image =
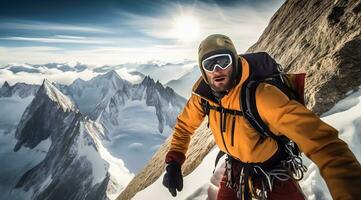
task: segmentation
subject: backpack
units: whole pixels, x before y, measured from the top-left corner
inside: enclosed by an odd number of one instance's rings
[[[236,110],[227,109],[209,105],[208,101],[202,98],[201,102],[205,115],[209,115],[210,108],[219,112],[230,113],[234,115],[244,116],[251,126],[257,131],[261,138],[271,137],[277,141],[281,145],[291,144],[292,148],[292,152],[295,156],[300,154],[299,147],[285,136],[277,136],[271,132],[269,128],[261,118],[257,110],[256,103],[256,90],[259,84],[264,83],[270,84],[278,88],[292,100],[295,100],[304,105],[304,93],[305,73],[291,74],[284,73],[282,67],[268,54],[264,52],[260,52],[256,53],[239,55],[246,59],[249,64],[250,72],[249,78],[243,83],[240,94],[240,111]],[[216,157],[215,166],[216,167],[219,160],[226,153],[221,151],[220,151]],[[232,127],[232,135],[234,130],[234,121]]]

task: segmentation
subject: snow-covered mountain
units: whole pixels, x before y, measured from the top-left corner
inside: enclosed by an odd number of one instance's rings
[[[76,108],[72,101],[49,82],[46,79],[31,104],[26,109],[22,117],[15,134],[18,141],[14,149],[18,151],[25,147],[32,149],[44,142],[50,144],[45,157],[41,162],[27,171],[16,184],[16,188],[20,191],[25,191],[24,195],[33,199],[103,199],[114,198],[133,177],[125,167],[123,161],[112,157],[102,144],[101,141],[104,137],[103,127],[99,124],[82,115]]]
[[[176,119],[186,102],[184,98],[178,95],[170,87],[164,87],[160,82],[156,82],[151,78],[147,76],[140,84],[130,86],[125,84],[116,91],[110,98],[106,98],[98,104],[93,115],[106,129],[109,134],[109,141],[106,145],[111,153],[116,156],[122,158],[125,162],[127,167],[133,172],[138,172],[145,164],[148,160],[171,133],[176,121]]]
[[[0,89],[0,97],[8,97],[15,96],[15,95],[21,98],[25,98],[30,96],[34,96],[39,88],[41,86],[37,85],[30,84],[24,83],[16,83],[15,85],[11,86],[9,84],[6,80],[3,85]]]
[[[107,101],[120,89],[124,87],[130,87],[131,83],[120,78],[120,76],[113,70],[105,74],[99,75],[95,77],[88,81],[85,81],[79,78],[74,81],[73,83],[68,86],[62,85],[59,86],[62,92],[68,96],[70,96],[76,104],[80,111],[85,114],[92,116],[94,116],[93,112],[95,112],[94,108],[95,109],[99,103],[103,101]]]
[[[31,102],[40,86],[38,85],[34,85],[23,83],[17,83],[11,87],[6,80],[3,85],[0,89],[0,117],[1,115],[0,122],[0,129],[3,129],[5,133],[11,132],[17,125],[20,119],[21,115],[24,111],[27,105]]]
[[[145,63],[128,63],[116,65],[110,65],[98,66],[83,64],[78,62],[58,63],[37,64],[21,63],[10,63],[0,67],[0,84],[2,84],[6,81],[11,84],[19,82],[23,82],[35,84],[41,84],[44,78],[54,82],[69,85],[79,77],[84,80],[89,80],[99,75],[107,73],[113,70],[119,74],[121,78],[134,84],[138,84],[143,80],[145,76],[151,76],[154,80],[158,80],[163,84],[164,84],[171,80],[176,80],[192,70],[192,68],[196,65],[194,61],[184,60],[184,61],[172,63],[166,62],[152,61]]]
[[[0,179],[0,199],[54,199],[62,193],[66,192],[68,199],[98,199],[115,198],[134,175],[130,172],[138,172],[170,134],[175,123],[177,116],[187,101],[167,87],[147,76],[139,84],[133,84],[121,78],[117,72],[113,70],[105,74],[99,75],[87,81],[78,78],[71,85],[55,84],[45,80],[41,86],[22,83],[18,83],[11,87],[6,81],[0,89],[0,114],[5,117],[0,119],[0,150],[1,158],[8,162],[1,164],[0,176],[11,180],[10,182]],[[132,75],[143,75],[134,70]]]
[[[87,82],[81,79],[76,80],[69,86],[58,84],[56,85],[61,91],[72,99],[82,113],[88,115],[94,120],[98,120],[109,130],[120,128],[124,129],[124,127],[120,125],[125,116],[122,116],[122,107],[126,106],[127,102],[144,101],[144,103],[140,106],[147,107],[153,107],[158,126],[157,129],[161,134],[167,125],[171,128],[175,125],[176,118],[185,104],[186,100],[182,97],[176,94],[171,88],[163,86],[159,81],[155,82],[152,78],[146,76],[141,83],[134,85],[120,77],[116,71],[113,70],[105,74],[97,76]],[[137,125],[141,121],[145,121],[143,117],[136,120]],[[149,117],[143,116],[148,119]]]

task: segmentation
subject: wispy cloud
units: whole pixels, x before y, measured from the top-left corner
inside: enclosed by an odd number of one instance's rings
[[[0,40],[5,40],[24,41],[38,42],[45,43],[61,43],[80,44],[110,44],[111,42],[112,41],[108,41],[99,39],[88,38],[82,37],[66,37],[62,36],[62,37],[57,36],[55,37],[10,37],[0,38]]]
[[[90,33],[88,32],[95,33],[113,33],[109,29],[96,27],[92,27],[75,25],[68,24],[50,23],[36,21],[18,20],[15,22],[2,22],[0,23],[0,27],[3,29],[14,29],[35,30],[39,30],[50,31],[48,30],[57,31],[70,31],[83,32]]]
[[[183,15],[191,15],[198,20],[200,27],[200,31],[199,35],[186,45],[190,48],[197,48],[200,40],[213,33],[222,33],[230,36],[233,40],[240,53],[245,51],[253,44],[257,41],[262,32],[266,27],[272,15],[282,2],[278,0],[272,0],[274,7],[267,3],[260,4],[256,7],[245,6],[241,4],[237,4],[231,7],[222,7],[216,4],[211,4],[198,1],[196,5],[182,5],[169,3],[161,9],[169,9],[169,14],[156,18],[148,16],[137,15],[132,13],[122,12],[118,14],[126,19],[126,23],[131,27],[140,31],[149,36],[160,39],[166,39],[173,40],[175,45],[183,42],[178,41],[177,35],[173,33],[175,20]]]
[[[85,39],[87,38],[85,37],[79,36],[75,36],[63,35],[56,35],[53,37],[57,38],[61,38],[65,39],[63,38],[68,39],[82,39],[80,40]]]
[[[144,47],[135,47],[131,48],[127,47],[93,47],[88,49],[74,50],[64,50],[59,48],[45,47],[0,47],[0,63],[3,64],[15,62],[18,63],[24,63],[43,64],[51,62],[60,62],[58,63],[78,61],[82,63],[94,65],[106,65],[104,64],[114,65],[129,62],[143,63],[150,60],[158,60],[170,62],[186,59],[190,59],[195,60],[196,53],[196,49],[170,45],[156,45],[158,46]]]

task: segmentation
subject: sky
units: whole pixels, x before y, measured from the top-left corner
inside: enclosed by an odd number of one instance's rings
[[[106,1],[84,0],[71,1],[67,0],[50,1],[30,0],[0,0],[0,66],[10,63],[20,63],[43,64],[53,62],[80,62],[85,64],[102,65],[112,65],[130,62],[145,62],[151,60],[174,61],[185,60],[196,60],[198,44],[208,35],[218,33],[226,34],[233,40],[239,53],[242,53],[255,43],[267,25],[271,17],[285,0],[244,0],[234,1],[202,0],[170,1],[162,0],[148,1],[144,0],[128,1],[110,0]]]

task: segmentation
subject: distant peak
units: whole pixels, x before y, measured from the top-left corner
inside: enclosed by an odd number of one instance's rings
[[[61,108],[65,111],[70,110],[75,110],[75,107],[72,101],[66,96],[59,91],[49,80],[45,79],[44,79],[43,83],[40,89],[39,88],[39,92],[44,94],[48,96],[52,101],[58,103]]]
[[[6,81],[5,81],[2,87],[3,88],[10,88],[10,86],[8,82]]]
[[[77,78],[72,82],[75,83],[79,83],[86,82],[84,80],[78,77],[79,78]]]
[[[150,76],[146,75],[148,76],[145,76],[141,84],[144,85],[154,85],[155,83],[154,78],[153,80]]]
[[[114,70],[111,70],[105,74],[114,75],[118,75],[118,73]]]
[[[163,84],[159,82],[161,81],[157,80],[155,84],[156,84],[156,86],[163,88],[164,88]]]
[[[110,71],[104,74],[103,76],[107,78],[114,78],[112,77],[116,78],[121,79],[121,78],[118,73],[114,70],[110,70]]]

